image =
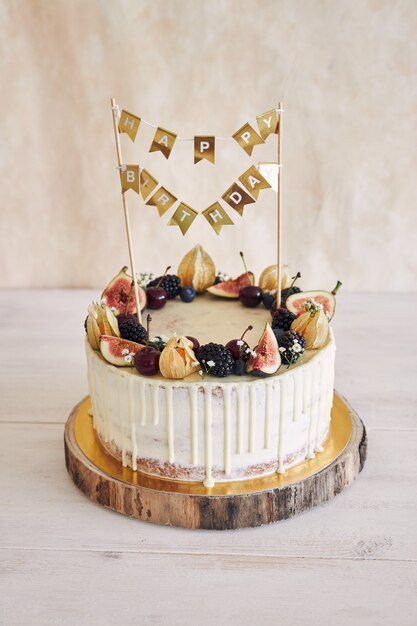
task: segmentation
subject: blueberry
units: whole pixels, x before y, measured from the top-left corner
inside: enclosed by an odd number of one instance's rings
[[[263,305],[264,305],[266,309],[270,310],[272,306],[272,304],[275,299],[275,295],[269,293],[265,293],[263,296]]]
[[[246,372],[246,366],[245,362],[241,359],[237,359],[234,363],[233,368],[233,374],[240,376],[244,375]]]
[[[196,295],[196,292],[194,288],[190,286],[185,286],[180,289],[180,294],[179,294],[182,301],[188,303],[193,301]]]

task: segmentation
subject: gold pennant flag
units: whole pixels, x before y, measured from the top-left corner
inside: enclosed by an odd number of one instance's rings
[[[131,140],[134,141],[140,124],[141,119],[138,117],[122,109],[118,125],[119,133],[127,133]]]
[[[214,164],[215,162],[215,136],[194,136],[194,164],[199,162],[204,159],[205,159]]]
[[[156,206],[158,210],[159,215],[162,216],[178,199],[167,190],[161,186],[156,192],[146,203],[147,205]]]
[[[236,183],[232,183],[234,184],[220,197],[226,202],[241,215],[243,215],[243,211],[246,204],[254,203],[255,201],[245,190]]]
[[[263,144],[264,140],[260,137],[249,123],[245,123],[238,131],[233,134],[233,137],[240,146],[244,149],[247,154],[251,155],[253,150],[254,146],[259,144]]]
[[[270,183],[266,180],[254,165],[253,165],[239,177],[239,180],[255,199],[257,199],[261,190],[266,189],[271,187]]]
[[[274,109],[256,117],[257,122],[261,137],[265,140],[271,134],[278,134],[278,129],[279,123],[277,111]]]
[[[215,203],[202,212],[202,213],[209,223],[213,228],[218,235],[224,225],[233,225],[233,222],[228,215],[219,202],[215,202]]]
[[[139,165],[121,165],[120,168],[120,176],[121,180],[122,192],[123,193],[129,189],[133,189],[137,193],[139,194]]]
[[[158,186],[158,182],[146,169],[142,169],[140,173],[140,192],[144,201],[148,197],[151,192]]]
[[[176,134],[159,127],[158,127],[155,133],[149,152],[160,151],[162,152],[166,159],[168,159],[174,144],[177,136]]]
[[[181,202],[167,225],[177,225],[180,229],[184,236],[199,213],[187,205],[185,203]]]

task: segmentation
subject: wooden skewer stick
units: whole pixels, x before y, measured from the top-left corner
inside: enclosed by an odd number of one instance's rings
[[[129,212],[127,201],[124,193],[122,193],[125,223],[129,254],[131,271],[133,281],[134,293],[137,310],[137,314],[139,322],[142,323],[142,319],[140,302],[133,251]],[[112,97],[111,102],[113,123],[116,147],[119,169],[123,163],[120,140],[118,129],[118,117],[116,108],[116,101]]]
[[[278,165],[277,170],[277,307],[280,307],[281,297],[282,263],[282,185],[282,118],[283,102],[279,102],[278,107],[280,111],[278,114],[278,144],[277,161]]]

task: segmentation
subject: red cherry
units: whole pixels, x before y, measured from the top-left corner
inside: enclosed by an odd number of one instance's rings
[[[198,340],[194,337],[190,336],[186,336],[188,340],[189,339],[192,342],[193,346],[193,350],[196,354],[196,351],[200,348],[200,344]]]
[[[234,361],[241,359],[246,362],[249,358],[250,354],[245,351],[250,347],[244,340],[242,345],[238,345],[238,341],[240,342],[241,340],[234,339],[229,341],[226,345],[226,347],[232,354]]]
[[[258,306],[262,299],[263,293],[262,289],[257,286],[249,285],[241,288],[239,292],[239,298],[241,302],[245,307],[252,308]]]
[[[136,368],[139,373],[143,375],[148,376],[156,374],[159,370],[159,366],[160,352],[154,348],[148,346],[137,352],[134,358],[134,363]]]
[[[160,309],[166,304],[168,297],[166,291],[161,287],[151,287],[146,290],[147,302],[147,308],[155,310]]]

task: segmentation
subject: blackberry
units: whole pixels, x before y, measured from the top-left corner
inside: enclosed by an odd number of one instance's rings
[[[163,288],[167,293],[168,299],[172,299],[176,297],[179,293],[181,288],[181,281],[179,277],[175,275],[168,274],[163,277],[158,277],[154,279],[148,283],[147,288],[152,287],[158,286]]]
[[[281,295],[281,307],[285,307],[285,304],[288,297],[293,294],[299,293],[302,292],[300,288],[296,286],[292,286],[282,290]]]
[[[287,309],[280,306],[274,313],[272,319],[272,329],[278,328],[284,331],[290,330],[292,322],[296,319],[296,315]]]
[[[305,350],[305,339],[300,333],[293,331],[286,331],[281,337],[279,341],[279,349],[281,356],[283,362],[288,365],[288,366],[297,362]]]
[[[122,338],[131,341],[138,343],[144,343],[147,335],[146,330],[138,321],[134,316],[127,319],[123,319],[119,324],[119,330]]]
[[[203,368],[205,370],[210,374],[220,377],[224,377],[230,375],[233,370],[234,360],[230,351],[223,345],[210,342],[211,343],[201,346],[198,351],[197,357]]]

